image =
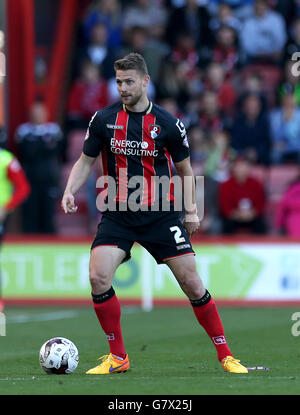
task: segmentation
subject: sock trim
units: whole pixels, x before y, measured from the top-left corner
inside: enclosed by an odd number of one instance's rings
[[[200,299],[192,300],[190,298],[190,302],[193,307],[200,307],[206,304],[211,300],[211,296],[209,292],[206,290],[204,295]]]
[[[105,302],[111,298],[115,295],[115,292],[112,286],[110,289],[105,292],[101,294],[95,294],[91,293],[94,304],[95,303],[99,304]]]

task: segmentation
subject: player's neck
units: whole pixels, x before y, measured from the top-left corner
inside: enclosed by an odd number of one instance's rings
[[[126,109],[127,109],[132,112],[142,112],[146,111],[149,106],[150,102],[147,96],[146,96],[142,98],[141,98],[136,104],[132,106],[126,105]]]

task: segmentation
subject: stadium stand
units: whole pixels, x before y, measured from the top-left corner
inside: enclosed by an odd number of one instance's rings
[[[275,108],[279,106],[283,95],[287,93],[294,94],[297,108],[299,112],[299,81],[292,71],[292,54],[299,49],[300,29],[300,10],[299,1],[259,0],[222,1],[216,0],[134,0],[130,1],[120,0],[103,1],[91,0],[72,0],[59,7],[46,0],[49,19],[55,17],[57,21],[57,30],[46,40],[40,19],[34,46],[32,32],[34,24],[32,3],[15,0],[8,8],[8,16],[18,16],[17,7],[26,7],[27,23],[22,30],[25,41],[8,24],[8,51],[13,41],[24,46],[25,66],[21,56],[8,53],[11,96],[10,108],[14,108],[9,124],[10,147],[17,147],[12,138],[16,128],[26,117],[25,111],[27,104],[38,93],[44,98],[53,120],[60,123],[64,129],[66,145],[61,181],[62,190],[72,165],[80,153],[85,132],[83,128],[71,128],[67,125],[68,99],[72,87],[78,76],[78,68],[89,55],[92,62],[104,62],[113,56],[117,58],[130,51],[145,53],[150,67],[153,56],[159,57],[155,62],[155,74],[151,84],[151,99],[163,105],[171,102],[189,130],[195,131],[194,127],[200,125],[199,142],[193,137],[191,148],[191,157],[196,174],[205,174],[205,165],[215,132],[222,131],[229,137],[228,152],[232,151],[232,128],[236,122],[241,104],[248,93],[255,94],[260,98],[262,109],[268,118]],[[272,161],[254,165],[251,174],[264,184],[267,197],[266,215],[269,234],[274,233],[273,220],[276,210],[285,190],[297,173],[298,163],[279,163],[275,165]],[[82,235],[90,233],[90,195],[95,196],[88,184],[76,195],[80,208],[76,218],[62,215],[58,200],[56,220],[60,234],[78,233]],[[261,16],[265,31],[256,41],[256,50],[251,51],[251,60],[245,51],[245,28],[251,31],[258,22],[257,15]],[[107,103],[113,103],[117,98],[113,77],[101,63],[97,66],[105,75],[108,91]],[[90,50],[92,30],[98,27],[106,27],[106,43]],[[21,85],[33,66],[39,83],[35,83],[29,76],[26,80],[26,88],[20,96]],[[200,231],[209,234],[215,232],[216,226]],[[221,78],[218,88],[208,80]],[[59,80],[60,88],[50,88],[54,80]],[[23,75],[18,77],[18,67],[26,67]],[[173,29],[177,21],[183,21],[178,30]],[[271,22],[277,22],[279,26],[274,29]],[[231,100],[227,108],[226,93]],[[271,159],[271,154],[266,154],[264,160]],[[235,143],[244,137],[234,137]],[[154,14],[158,19],[152,23]],[[277,43],[275,34],[281,38]],[[43,56],[48,49],[47,59]],[[300,142],[300,135],[295,138]]]

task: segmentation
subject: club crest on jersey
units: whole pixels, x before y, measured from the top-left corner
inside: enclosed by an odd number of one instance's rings
[[[155,139],[159,134],[161,130],[161,127],[159,125],[155,124],[151,124],[150,126],[149,124],[149,132],[152,139]]]

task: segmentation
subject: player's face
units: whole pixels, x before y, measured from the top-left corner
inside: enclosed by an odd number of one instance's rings
[[[143,76],[135,70],[128,70],[124,71],[120,70],[116,70],[116,80],[118,91],[120,95],[122,102],[129,107],[134,106],[142,99],[146,96],[147,91],[147,87],[149,80],[149,76]]]

